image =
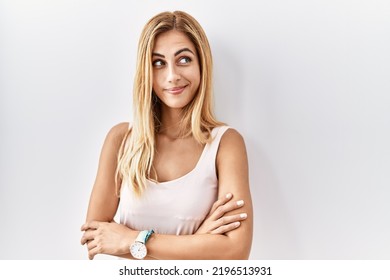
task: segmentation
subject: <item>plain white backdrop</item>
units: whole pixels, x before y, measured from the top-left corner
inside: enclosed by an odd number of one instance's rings
[[[117,123],[131,120],[131,96],[138,38],[143,26],[149,18],[161,11],[184,10],[193,15],[205,29],[213,51],[215,67],[215,108],[218,118],[240,131],[245,138],[250,162],[250,179],[255,212],[254,238],[251,259],[390,259],[390,2],[385,0],[361,1],[344,0],[318,1],[301,0],[291,1],[208,1],[204,0],[182,1],[112,1],[72,0],[44,1],[0,0],[0,259],[87,259],[86,249],[80,245],[81,233],[79,229],[85,218],[90,193],[95,177],[101,145],[108,130]]]

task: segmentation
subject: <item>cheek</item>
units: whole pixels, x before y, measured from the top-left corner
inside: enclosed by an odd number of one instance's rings
[[[196,87],[197,88],[199,86],[201,78],[200,76],[200,72],[198,71],[194,73],[193,78],[194,84]]]
[[[183,75],[187,80],[191,81],[193,87],[197,87],[199,85],[200,81],[200,73],[199,69],[195,68],[189,69],[187,69]]]

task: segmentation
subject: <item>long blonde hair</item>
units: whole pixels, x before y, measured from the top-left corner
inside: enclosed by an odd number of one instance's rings
[[[200,144],[205,144],[211,141],[211,129],[222,124],[215,119],[212,109],[212,56],[208,40],[200,24],[190,15],[181,11],[160,13],[149,20],[142,31],[138,46],[137,64],[133,92],[133,125],[124,138],[119,152],[116,176],[116,182],[119,178],[131,186],[137,195],[141,195],[146,186],[147,178],[149,178],[152,171],[156,145],[155,138],[160,126],[161,102],[153,92],[152,83],[152,53],[155,40],[158,35],[171,30],[176,30],[187,35],[194,45],[196,49],[199,61],[201,78],[197,94],[189,104],[183,108],[181,126],[181,136],[186,137],[192,135]],[[121,186],[118,184],[117,194],[119,195]]]

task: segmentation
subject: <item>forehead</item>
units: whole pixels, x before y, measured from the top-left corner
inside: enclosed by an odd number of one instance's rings
[[[175,30],[171,30],[161,34],[156,37],[154,46],[153,50],[154,52],[163,53],[169,53],[174,52],[181,48],[185,47],[190,49],[195,52],[196,50],[194,45],[187,35],[182,32],[180,32]]]

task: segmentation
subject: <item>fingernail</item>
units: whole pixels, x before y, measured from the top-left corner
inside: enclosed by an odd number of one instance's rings
[[[246,213],[242,213],[241,215],[240,213],[240,218],[245,219],[247,218],[247,214]]]
[[[240,225],[240,222],[236,222],[233,224],[237,227],[241,226]]]
[[[231,195],[233,194],[229,193],[227,195],[226,193],[226,198],[229,199],[233,196]]]
[[[238,202],[237,200],[237,206],[241,206],[245,203],[244,202],[243,200],[239,200]]]

